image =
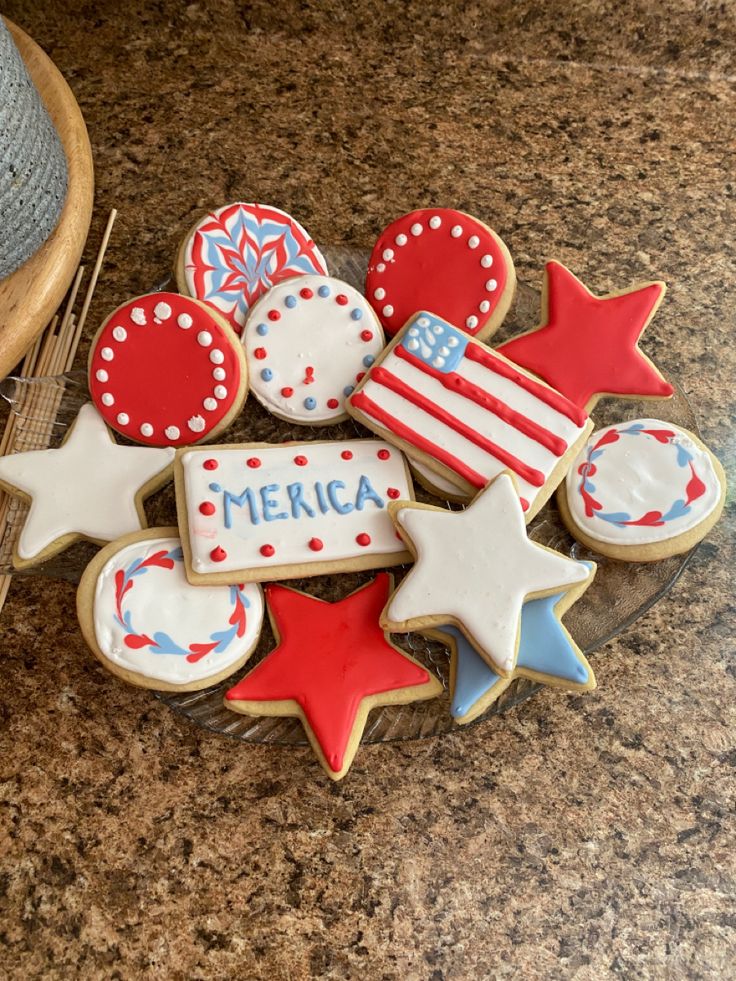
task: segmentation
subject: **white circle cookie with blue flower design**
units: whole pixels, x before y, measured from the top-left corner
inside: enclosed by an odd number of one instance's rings
[[[242,337],[251,376],[251,388],[258,400],[274,415],[293,423],[311,425],[340,422],[348,418],[344,401],[385,346],[383,330],[369,303],[359,292],[345,282],[327,276],[303,275],[276,285],[252,307]]]
[[[258,644],[264,615],[262,588],[254,583],[224,586],[191,587],[185,576],[182,548],[177,528],[160,528],[125,536],[103,549],[86,568],[77,593],[77,610],[82,632],[92,651],[111,672],[136,686],[169,691],[194,691],[214,685],[236,671],[248,658]]]
[[[573,536],[597,552],[625,561],[652,561],[687,551],[701,540],[715,523],[722,511],[726,490],[723,468],[707,447],[693,434],[671,423],[653,419],[640,419],[615,424],[593,433],[576,458],[557,497],[562,516]]]

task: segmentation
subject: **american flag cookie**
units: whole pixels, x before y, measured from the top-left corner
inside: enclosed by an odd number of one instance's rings
[[[252,307],[242,337],[248,365],[252,391],[267,410],[289,422],[305,425],[320,425],[348,419],[344,401],[385,346],[383,331],[370,305],[358,291],[342,281],[327,276],[305,275],[276,285]]]
[[[586,413],[556,391],[431,312],[416,313],[370,369],[347,402],[350,414],[371,430],[390,441],[443,478],[458,485],[461,495],[472,497],[505,469],[513,473],[527,521],[533,518],[563,478],[572,459],[593,426]]]
[[[416,210],[393,221],[379,236],[369,260],[366,281],[366,296],[374,308],[387,334],[393,336],[417,310],[429,309],[472,336],[487,338],[501,325],[513,299],[516,281],[512,258],[504,242],[492,229],[474,217],[453,209],[438,208]]]
[[[328,272],[325,259],[304,227],[287,213],[273,206],[254,203],[235,202],[215,209],[199,220],[187,234],[178,252],[175,269],[176,281],[181,292],[206,302],[226,318],[236,333],[240,334],[251,306],[272,287],[286,279],[308,274],[324,274]]]

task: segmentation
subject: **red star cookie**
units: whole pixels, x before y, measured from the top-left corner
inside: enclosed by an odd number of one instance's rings
[[[280,585],[265,586],[266,598],[277,647],[225,695],[225,707],[244,714],[266,716],[295,716],[300,718],[313,748],[326,772],[335,781],[346,775],[359,744],[370,710],[378,705],[401,704],[432,698],[441,693],[442,685],[417,662],[390,643],[387,634],[379,627],[379,616],[392,590],[392,576],[383,572],[370,583],[334,604]]]
[[[550,261],[546,266],[542,294],[542,325],[499,346],[497,350],[515,363],[537,375],[577,405],[589,411],[603,395],[643,398],[666,398],[673,394],[672,387],[638,346],[639,338],[654,315],[667,289],[663,282],[646,283],[600,297],[593,295],[572,273],[559,263]]]

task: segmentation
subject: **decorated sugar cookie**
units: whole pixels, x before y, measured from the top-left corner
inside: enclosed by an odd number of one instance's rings
[[[670,397],[674,390],[637,344],[662,301],[667,287],[663,282],[648,282],[599,297],[591,293],[572,273],[559,263],[550,261],[546,266],[542,294],[542,325],[499,346],[497,350],[511,361],[532,372],[563,394],[576,405],[590,412],[603,395],[616,395],[621,397],[661,399]]]
[[[642,419],[616,424],[593,433],[575,460],[557,496],[561,514],[572,535],[596,551],[617,559],[632,561],[650,561],[685,552],[699,542],[718,520],[725,500],[726,484],[723,468],[706,446],[693,434],[670,423],[652,419]]]
[[[451,660],[450,686],[451,690],[451,715],[460,726],[469,723],[484,713],[519,676],[550,686],[572,691],[592,690],[596,684],[593,672],[585,657],[561,621],[563,615],[588,587],[593,577],[592,573],[589,579],[566,592],[530,601],[522,606],[519,646],[516,665],[510,676],[502,679],[485,661],[457,627],[448,625],[427,632],[429,636],[442,641],[450,648]],[[593,563],[586,563],[593,573]]]
[[[361,294],[346,283],[324,276],[307,275],[285,281],[274,287],[254,305],[248,318],[243,337],[253,392],[262,404],[275,415],[295,423],[315,425],[347,419],[345,399],[383,348],[385,341],[382,329],[372,309]]]
[[[554,390],[430,312],[419,312],[391,342],[347,400],[348,411],[359,421],[459,487],[461,496],[472,496],[506,468],[514,474],[528,521],[535,515],[562,479],[573,457],[592,425],[585,412]]]
[[[193,583],[255,581],[292,578],[401,564],[411,557],[396,535],[386,506],[391,500],[414,500],[411,479],[403,455],[392,446],[376,439],[298,443],[226,445],[178,452],[175,468],[177,505],[189,580]]]
[[[464,511],[454,512],[417,503],[397,502],[389,506],[396,527],[412,551],[416,563],[387,604],[381,619],[384,629],[401,632],[453,625],[459,627],[484,660],[500,675],[507,678],[516,666],[521,610],[525,601],[562,592],[589,579],[591,569],[527,538],[523,514],[512,477],[504,472],[489,484]]]
[[[437,473],[422,461],[409,459],[409,464],[414,478],[421,486],[431,494],[440,498],[458,503],[467,503],[471,496],[461,490],[456,483]]]
[[[488,337],[500,326],[512,302],[516,281],[513,262],[506,246],[497,234],[477,219],[458,211],[440,208],[413,211],[392,222],[380,235],[369,260],[366,282],[366,296],[376,311],[387,333],[393,336],[418,310],[429,310],[468,334],[482,338]]]
[[[243,352],[237,337],[221,316],[199,301],[173,293],[158,292],[138,297],[118,307],[101,326],[92,344],[89,360],[89,385],[92,398],[107,424],[130,439],[151,446],[183,446],[210,439],[228,426],[240,411],[247,394],[247,371]]]
[[[214,210],[201,219],[188,234],[179,251],[176,272],[178,286],[182,292],[206,302],[222,314],[237,333],[241,332],[250,308],[270,288],[286,279],[306,274],[326,274],[328,270],[324,259],[311,238],[299,222],[280,209],[265,205],[237,202]]]
[[[425,668],[391,643],[377,620],[392,587],[391,575],[383,572],[370,583],[336,603],[329,603],[281,585],[266,586],[266,598],[277,647],[225,695],[224,706],[234,711],[257,716],[296,716],[301,720],[316,755],[328,775],[335,781],[344,777],[352,763],[371,709],[383,705],[404,704],[441,695],[442,685]]]
[[[58,448],[22,452],[0,458],[0,486],[9,493],[29,502],[31,506],[15,548],[13,563],[18,568],[25,568],[41,562],[62,551],[81,538],[102,544],[146,526],[142,501],[170,479],[174,449],[122,446],[117,444],[94,406],[88,403],[81,408],[62,445]]]
[[[232,674],[245,662],[257,645],[263,620],[263,597],[257,584],[234,584],[230,586],[192,587],[184,575],[183,553],[176,528],[159,528],[121,538],[104,549],[85,570],[77,594],[78,616],[84,637],[94,654],[112,673],[137,686],[170,691],[194,691],[213,685]]]

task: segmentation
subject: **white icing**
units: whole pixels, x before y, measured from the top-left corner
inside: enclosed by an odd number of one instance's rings
[[[120,326],[113,327],[112,335],[115,340],[119,342],[124,342],[127,338],[127,332],[124,327]]]
[[[222,673],[239,662],[255,646],[261,630],[264,610],[262,591],[256,583],[242,586],[242,595],[249,604],[245,609],[245,630],[242,638],[235,635],[222,652],[211,651],[197,661],[188,661],[185,655],[152,651],[148,645],[134,649],[125,644],[127,632],[116,620],[116,575],[129,569],[137,561],[144,560],[157,552],[172,552],[181,547],[179,538],[145,539],[125,546],[104,565],[95,584],[93,623],[98,647],[106,658],[119,667],[148,679],[179,685],[191,684]],[[190,644],[210,644],[212,635],[232,629],[229,620],[235,609],[235,603],[229,586],[191,586],[186,580],[183,561],[175,561],[172,570],[150,565],[145,573],[129,580],[132,584],[121,601],[138,635],[166,634],[183,650],[188,650]]]
[[[434,230],[440,227],[442,223],[442,218],[436,215],[429,219],[429,227]]]
[[[480,240],[478,236],[474,235],[468,239],[468,245],[470,249],[475,249],[480,244]]]
[[[395,237],[395,242],[399,247],[403,247],[408,241],[406,234],[400,233]]]
[[[497,281],[494,279],[489,279],[485,284],[486,291],[490,292],[494,292],[497,288]]]
[[[417,320],[417,326],[423,328],[429,326],[431,322],[429,318],[425,316],[420,316]],[[409,329],[409,335],[416,336],[420,333],[416,326]]]
[[[607,427],[592,434],[577,456],[567,475],[565,489],[571,515],[576,525],[590,538],[613,545],[642,545],[663,542],[692,530],[710,515],[721,499],[722,489],[708,452],[693,442],[688,434],[671,423],[650,419],[640,419]],[[696,475],[706,486],[705,492],[691,502],[689,512],[658,526],[620,526],[600,518],[586,516],[584,500],[579,491],[583,478],[578,469],[587,461],[588,452],[605,434],[613,430],[629,429],[633,425],[643,425],[645,429],[666,430],[676,433],[673,443],[665,444],[646,434],[621,434],[618,441],[601,446],[602,453],[591,461],[596,471],[587,478],[594,488],[592,495],[601,506],[601,512],[607,514],[629,514],[635,521],[653,510],[665,514],[679,500],[685,500],[687,485],[691,477],[690,466],[678,466],[675,445],[679,445],[691,456]]]
[[[222,364],[224,360],[224,355],[222,351],[218,349],[214,349],[209,353],[209,358],[212,363],[216,365]]]
[[[147,422],[143,422],[140,427],[140,432],[143,436],[148,437],[152,436],[154,431],[153,425]]]
[[[103,347],[100,353],[103,360],[110,362],[114,359],[114,351],[109,347]]]
[[[167,319],[172,315],[172,310],[169,304],[161,300],[154,308],[154,316],[162,321]]]
[[[190,329],[193,323],[193,319],[190,315],[186,313],[181,313],[177,318],[177,323],[180,328],[185,330]]]
[[[375,290],[373,295],[376,300],[381,300],[385,298],[386,292],[384,288],[379,287]]]
[[[180,434],[179,428],[173,425],[167,426],[164,432],[166,437],[171,440],[175,440],[179,438]]]
[[[207,347],[211,345],[213,340],[211,333],[207,331],[200,331],[197,336],[197,341],[199,345],[203,347]]]
[[[378,556],[400,554],[405,548],[397,538],[387,510],[388,488],[396,488],[401,499],[412,499],[411,481],[401,452],[381,440],[369,439],[251,447],[214,447],[187,450],[181,457],[184,476],[184,501],[194,570],[199,573],[225,573],[248,569],[260,569],[265,580],[274,566],[341,560],[347,570],[356,557],[376,556],[376,567],[384,563]],[[238,496],[251,487],[258,502],[263,498],[260,488],[273,484],[279,489],[263,492],[277,502],[272,513],[286,513],[288,518],[265,521],[261,513],[258,524],[252,523],[248,505],[231,507],[232,528],[224,527],[223,493],[210,488],[211,483]],[[314,482],[342,481],[346,487],[337,491],[340,503],[354,503],[361,476],[367,477],[384,504],[381,508],[372,500],[366,498],[363,509],[341,514],[330,507],[325,514],[319,509]],[[313,517],[297,507],[298,517],[293,517],[286,486],[297,483],[303,484],[303,496],[314,512]],[[207,500],[217,505],[214,516],[201,515],[198,505]],[[217,563],[209,555],[216,546],[224,549],[228,557]],[[260,555],[260,547],[265,544],[273,545],[276,553],[270,558]],[[372,538],[369,546],[360,546],[355,538],[364,532]],[[314,537],[321,539],[324,548],[312,552],[308,542]],[[249,468],[246,461],[255,456],[262,462],[259,468]],[[219,466],[213,470],[204,469],[204,460],[215,459]],[[294,462],[296,456],[308,458],[302,467]],[[378,451],[389,451],[388,459],[378,459]],[[353,457],[347,461],[340,454],[352,451]]]
[[[388,304],[383,307],[382,312],[384,316],[389,317],[393,315],[394,309],[392,305]]]
[[[144,309],[140,307],[135,307],[131,310],[130,317],[131,321],[136,325],[143,326],[147,324],[147,318]]]
[[[0,478],[32,498],[32,504],[18,543],[18,554],[23,559],[32,559],[58,538],[75,533],[96,540],[109,541],[141,528],[135,498],[141,489],[173,461],[174,449],[121,446],[111,440],[108,429],[94,406],[87,404],[81,408],[66,442],[59,448],[26,452],[0,458]]]
[[[200,415],[194,415],[189,419],[187,424],[189,429],[193,432],[198,433],[204,430],[206,424],[204,418]]]
[[[473,329],[477,326],[478,322],[478,318],[474,315],[470,315],[466,320],[466,325],[469,329]]]
[[[410,458],[409,462],[412,470],[417,475],[421,477],[432,493],[436,492],[436,496],[442,497],[445,495],[452,497],[461,497],[466,496],[464,491],[458,486],[445,476],[439,474],[428,466],[425,462],[418,459]]]
[[[378,263],[376,266],[376,271],[380,273],[384,272],[386,267],[384,263]]]
[[[96,372],[96,379],[102,383],[106,383],[109,379],[109,373],[104,369],[98,369]]]
[[[308,301],[301,297],[292,280],[276,284],[251,310],[242,337],[248,363],[250,387],[258,399],[269,411],[299,423],[327,422],[345,415],[345,389],[356,384],[356,376],[366,370],[365,358],[376,358],[384,347],[383,331],[369,303],[356,289],[338,279],[313,275],[299,277],[299,289],[311,289],[313,296]],[[259,324],[268,322],[264,316],[271,309],[279,310],[280,319],[269,326],[265,337],[258,333]],[[286,297],[294,297],[297,303],[292,308],[286,305]],[[343,305],[336,302],[337,295],[347,296],[348,302]],[[320,287],[329,289],[329,295],[325,297],[319,295]],[[266,358],[256,358],[255,351],[266,351]],[[362,337],[363,331],[369,331],[372,337],[366,342]],[[305,405],[306,399],[314,399],[313,409]],[[284,388],[294,391],[291,395],[283,395]],[[359,319],[352,319],[354,310],[360,314]],[[307,376],[307,366],[314,370]],[[337,404],[327,405],[331,399]]]
[[[128,424],[130,420],[127,413],[122,412],[117,414],[117,421],[120,425],[124,426]]]
[[[568,588],[587,579],[590,573],[585,565],[530,542],[527,538],[523,514],[511,478],[504,474],[478,495],[465,511],[454,512],[437,509],[403,508],[398,515],[398,521],[408,534],[417,552],[416,564],[391,598],[387,610],[387,618],[397,624],[427,616],[447,616],[447,622],[457,621],[468,637],[494,665],[507,672],[513,669],[516,657],[521,610],[525,599],[531,595]]]
[[[203,400],[203,407],[208,411],[214,411],[218,406],[217,400],[211,397],[208,397]]]
[[[212,374],[213,378],[217,381],[221,381],[225,380],[226,376],[226,369],[219,367],[213,369]]]
[[[422,395],[463,421],[481,435],[548,477],[560,461],[557,455],[494,414],[454,391],[446,389],[441,382],[400,358],[393,351],[382,360],[382,366]],[[505,469],[505,464],[447,425],[410,403],[406,399],[373,381],[369,376],[361,391],[386,411],[435,444],[458,457],[467,465],[489,480]],[[570,446],[580,439],[583,429],[511,380],[500,376],[465,357],[456,370],[470,382],[563,439]],[[540,489],[521,477],[516,476],[520,495],[532,504]],[[447,468],[442,470],[449,479],[459,476]],[[449,336],[446,341],[447,347],[455,347],[454,336]],[[370,424],[370,416],[366,414],[366,421]],[[471,339],[469,344],[479,344]]]
[[[485,313],[489,312],[490,306],[490,301],[484,300],[479,303],[479,308],[480,312]]]
[[[451,234],[453,238],[457,238],[461,236],[463,231],[461,225],[455,225],[451,230]]]
[[[492,266],[493,260],[492,256],[489,254],[484,254],[481,258],[480,263],[483,268],[488,268]]]
[[[106,392],[101,395],[101,400],[104,405],[109,407],[113,405],[115,400],[113,394]]]
[[[422,226],[419,222],[412,224],[410,230],[412,235],[416,237],[422,234],[423,230]]]
[[[385,249],[383,252],[382,257],[386,262],[391,261],[394,257],[394,251],[391,249]]]
[[[222,385],[216,385],[213,392],[214,396],[218,399],[224,399],[228,396],[228,391],[226,387]]]

